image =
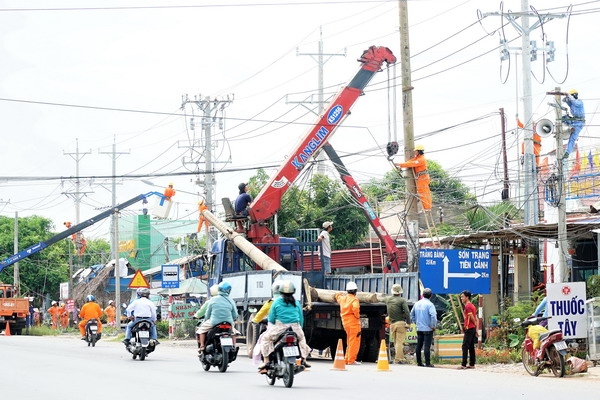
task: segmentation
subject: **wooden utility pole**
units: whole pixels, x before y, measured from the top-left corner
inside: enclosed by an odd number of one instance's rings
[[[412,158],[414,151],[414,131],[413,122],[411,72],[407,0],[399,0],[400,58],[402,78],[402,99],[404,142],[404,150],[405,160]],[[406,175],[406,185],[409,198],[406,211],[406,231],[408,263],[408,267],[411,272],[418,271],[419,234],[418,213],[418,206],[415,176],[411,173]]]

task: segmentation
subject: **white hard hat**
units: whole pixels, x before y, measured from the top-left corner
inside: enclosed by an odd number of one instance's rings
[[[115,302],[113,300],[109,300],[108,304],[112,304]]]
[[[358,288],[357,284],[353,281],[349,281],[346,285],[346,291],[358,290]]]

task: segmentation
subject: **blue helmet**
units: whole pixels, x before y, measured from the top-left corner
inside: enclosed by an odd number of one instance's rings
[[[231,284],[227,282],[221,282],[218,287],[220,292],[225,292],[223,293],[229,294],[232,288]]]
[[[92,295],[88,295],[86,298],[86,302],[91,302],[95,301],[95,297]]]

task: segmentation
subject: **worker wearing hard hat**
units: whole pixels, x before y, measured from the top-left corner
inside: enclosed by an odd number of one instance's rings
[[[68,328],[69,320],[68,312],[66,308],[66,306],[64,302],[60,302],[59,307],[59,326],[64,329]]]
[[[51,306],[47,311],[47,313],[51,316],[52,324],[52,329],[57,329],[58,327],[60,314],[61,312],[58,306],[58,302],[57,301],[53,301],[51,302]]]
[[[110,300],[107,307],[103,310],[104,312],[107,316],[107,324],[110,326],[115,327],[116,325],[116,308],[113,300]]]
[[[359,301],[356,295],[358,288],[354,281],[349,281],[346,286],[346,294],[340,292],[335,294],[335,301],[340,304],[340,314],[343,326],[347,336],[347,346],[345,354],[345,363],[348,365],[358,365],[362,363],[356,360],[360,348],[361,336],[360,309]]]
[[[203,198],[202,200],[198,202],[199,221],[197,229],[198,234],[201,230],[203,225],[205,226],[207,231],[208,231],[209,227],[209,223],[208,222],[205,218],[203,214],[204,211],[208,210],[208,207],[205,202]]]
[[[164,194],[165,200],[166,200],[170,201],[171,199],[176,193],[175,189],[173,187],[174,185],[171,181],[166,189],[165,187]]]
[[[397,168],[412,168],[413,170],[417,188],[417,194],[420,200],[424,210],[431,210],[432,204],[432,198],[429,185],[430,181],[430,178],[427,167],[427,161],[423,154],[425,149],[423,145],[417,145],[415,148],[415,156],[405,162],[401,163],[395,164]]]
[[[578,137],[585,124],[585,115],[583,103],[578,97],[578,91],[574,89],[564,94],[563,102],[564,102],[569,106],[570,114],[562,118],[562,121],[567,125],[571,127],[571,131],[568,143],[564,154],[563,159],[568,159],[569,155],[573,153]]]

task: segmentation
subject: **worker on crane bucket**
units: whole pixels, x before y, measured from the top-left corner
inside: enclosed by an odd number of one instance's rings
[[[416,180],[417,194],[420,200],[424,210],[428,211],[431,210],[432,204],[432,197],[429,185],[430,181],[429,173],[427,167],[427,161],[424,154],[425,149],[423,145],[416,145],[414,151],[416,156],[402,163],[394,164],[399,168],[412,168]]]
[[[247,217],[248,215],[248,210],[247,208],[252,201],[252,197],[247,193],[249,189],[248,185],[245,183],[238,184],[239,194],[235,201],[235,211],[236,215]]]

